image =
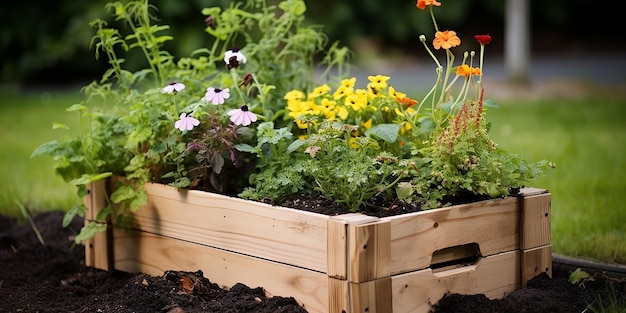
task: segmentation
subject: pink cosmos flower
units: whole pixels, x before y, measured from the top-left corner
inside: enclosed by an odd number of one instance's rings
[[[230,97],[229,88],[222,89],[218,89],[213,87],[209,87],[202,100],[209,102],[210,102],[215,105],[222,104],[224,103],[225,99],[227,99]]]
[[[163,86],[162,92],[170,94],[174,94],[185,89],[185,85],[181,83],[173,82],[171,82],[171,83],[164,87]]]
[[[236,125],[240,125],[247,126],[256,121],[257,117],[253,112],[249,111],[248,106],[244,104],[239,109],[235,109],[226,113],[231,116],[230,120]]]
[[[192,127],[198,126],[200,122],[198,120],[191,116],[187,116],[186,113],[181,113],[180,118],[179,120],[175,122],[175,127],[179,129],[180,131],[191,130],[194,128]]]

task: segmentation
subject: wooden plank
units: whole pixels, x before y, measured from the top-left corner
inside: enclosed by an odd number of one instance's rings
[[[441,272],[434,273],[430,268],[408,273],[392,276],[393,313],[426,313],[430,311],[432,305],[441,299],[446,293],[473,294],[483,294],[492,299],[499,298],[520,287],[520,251],[515,250],[485,257],[479,260],[476,264]]]
[[[391,233],[390,222],[377,220],[375,223],[361,224],[348,223],[348,243],[347,247],[348,255],[348,281],[356,283],[371,281],[390,276],[390,243]]]
[[[382,218],[391,222],[391,274],[398,274],[427,268],[431,265],[433,252],[447,248],[475,243],[479,245],[480,255],[487,256],[519,249],[520,240],[519,203],[517,198],[510,197],[505,199],[498,199],[482,201],[474,203],[402,215]]]
[[[85,265],[94,268],[108,271],[113,269],[113,248],[112,233],[110,229],[105,232],[96,233],[93,238],[84,242],[85,252]],[[95,221],[97,216],[107,205],[107,184],[108,180],[101,180],[92,183],[87,186],[88,195],[83,200],[87,210],[85,217],[85,227],[90,221]]]
[[[328,312],[329,302],[328,281],[327,274],[247,256],[193,243],[141,232],[134,230],[127,230],[116,228],[114,232],[115,246],[115,269],[127,272],[140,272],[156,276],[162,275],[167,270],[194,271],[201,270],[205,277],[221,286],[230,287],[239,282],[247,285],[252,288],[263,287],[269,296],[292,296],[310,312]]]
[[[394,312],[392,309],[392,284],[391,277],[386,277],[377,280],[360,283],[355,283],[349,282],[350,292],[351,312],[383,313]]]
[[[348,282],[344,280],[328,277],[328,289],[329,313],[346,313],[353,312],[350,306],[350,302]]]
[[[550,244],[545,246],[539,247],[522,251],[521,260],[521,280],[522,286],[525,286],[529,280],[537,276],[543,272],[546,272],[552,278],[552,248]]]
[[[135,220],[134,228],[148,232],[249,255],[323,272],[327,272],[327,224],[328,216],[270,205],[207,192],[182,190],[159,184],[146,184],[150,202],[134,214]]]
[[[551,230],[550,225],[551,221],[551,195],[546,193],[521,198],[522,204],[521,217],[520,221],[521,225],[521,236],[520,249],[525,250],[547,245],[550,244],[551,238]]]

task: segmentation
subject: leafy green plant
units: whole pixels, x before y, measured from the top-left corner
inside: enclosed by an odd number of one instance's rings
[[[148,182],[164,183],[179,188],[192,188],[278,203],[299,192],[317,192],[354,212],[368,208],[385,209],[381,203],[399,200],[424,208],[446,206],[449,199],[466,194],[491,198],[508,196],[510,188],[522,186],[525,181],[541,174],[548,162],[533,164],[500,149],[489,138],[485,110],[491,103],[483,99],[482,72],[484,48],[491,40],[490,35],[477,35],[481,53],[465,52],[461,64],[457,65],[451,49],[461,44],[454,31],[439,31],[432,8],[439,2],[419,0],[416,7],[429,10],[436,32],[432,47],[445,53],[445,63],[441,64],[422,36],[421,41],[434,60],[439,78],[421,101],[412,99],[389,84],[390,76],[372,75],[363,89],[346,71],[349,52],[335,43],[326,48],[326,39],[317,26],[305,26],[303,22],[306,7],[303,0],[284,0],[270,6],[263,0],[232,2],[228,8],[213,7],[202,10],[207,17],[206,31],[214,40],[208,48],[201,48],[178,60],[162,47],[173,38],[166,33],[170,26],[154,24],[154,8],[145,0],[126,3],[113,2],[106,7],[131,30],[127,35],[99,20],[94,21],[96,56],[105,53],[111,67],[100,80],[85,87],[86,100],[69,108],[90,122],[88,131],[64,141],[54,141],[41,145],[32,155],[51,154],[56,160],[56,171],[68,182],[77,187],[79,199],[85,196],[87,184],[113,176],[122,177],[123,181],[110,195],[107,208],[76,237],[77,242],[89,238],[105,228],[104,221],[112,217],[121,223],[148,200],[143,185]],[[133,71],[124,68],[124,58],[118,52],[137,49],[146,59],[146,68]],[[81,201],[68,212],[65,223],[86,210]],[[317,56],[326,68],[316,83]],[[452,88],[457,79],[463,81],[459,89]]]

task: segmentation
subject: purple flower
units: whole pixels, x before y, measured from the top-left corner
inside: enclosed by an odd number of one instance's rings
[[[185,89],[185,85],[181,83],[173,82],[171,82],[171,83],[164,87],[163,87],[162,91],[165,93],[172,94],[174,94]]]
[[[240,125],[247,126],[256,121],[257,117],[253,112],[249,111],[248,106],[244,104],[239,109],[235,109],[226,113],[231,116],[230,120],[236,125]]]
[[[200,122],[196,119],[191,116],[187,116],[186,113],[181,113],[180,118],[179,120],[175,122],[175,127],[182,131],[188,130],[192,130],[194,126],[198,126]]]
[[[224,103],[225,99],[227,99],[230,97],[229,88],[222,89],[218,89],[213,87],[209,87],[202,100],[210,102],[215,105],[222,104]]]

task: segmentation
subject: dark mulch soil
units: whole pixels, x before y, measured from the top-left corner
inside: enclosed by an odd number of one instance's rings
[[[262,286],[249,287],[239,283],[228,290],[220,288],[201,273],[170,271],[159,277],[117,272],[106,272],[84,267],[84,247],[72,245],[72,236],[81,228],[81,221],[77,220],[65,230],[60,226],[64,214],[60,212],[39,213],[32,219],[46,244],[41,244],[29,222],[19,224],[12,218],[0,215],[0,312],[167,312],[171,313],[194,312],[306,312],[292,297],[281,297],[265,298]],[[581,312],[600,295],[606,294],[606,280],[599,276],[581,286],[567,283],[568,272],[554,270],[554,278],[540,276],[530,281],[527,287],[512,293],[503,299],[491,301],[482,295],[469,296],[449,295],[436,304],[436,312]],[[622,281],[615,289],[626,293],[626,284]]]

